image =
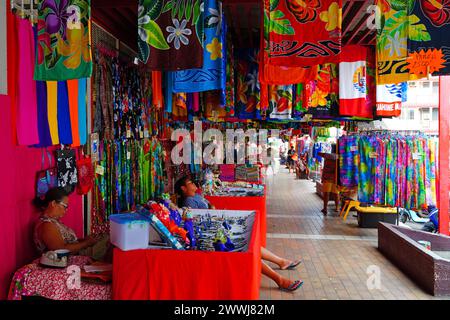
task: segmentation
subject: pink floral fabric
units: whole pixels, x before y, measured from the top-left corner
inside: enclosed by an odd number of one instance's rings
[[[9,291],[8,300],[21,300],[23,296],[38,296],[54,300],[111,300],[112,294],[111,284],[100,284],[81,281],[81,285],[79,289],[70,289],[67,285],[67,281],[70,276],[67,272],[67,268],[61,269],[44,268],[39,265],[39,260],[35,260],[34,262],[23,267],[15,273]],[[82,267],[92,261],[89,257],[83,256],[74,256],[69,258],[69,266],[74,265]]]

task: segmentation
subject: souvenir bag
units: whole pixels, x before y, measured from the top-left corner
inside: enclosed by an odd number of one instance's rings
[[[85,155],[83,151],[81,151],[82,154],[76,162],[76,164],[78,183],[76,189],[77,194],[84,195],[88,193],[92,189],[94,182],[94,171],[91,157]]]
[[[47,155],[49,160],[49,169],[44,170],[45,162],[45,154],[43,149],[42,152],[42,162],[41,171],[37,172],[36,187],[36,197],[44,198],[48,190],[57,186],[57,168],[53,167],[53,163],[52,158],[50,152],[47,151]]]
[[[72,193],[74,191],[78,181],[77,174],[76,161],[75,150],[68,148],[61,147],[63,148],[56,150],[57,166],[58,186],[63,188],[68,194]]]

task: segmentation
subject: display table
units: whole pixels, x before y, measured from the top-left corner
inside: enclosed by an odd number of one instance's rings
[[[259,211],[256,215],[253,227],[248,252],[219,252],[187,251],[167,249],[163,250],[153,249],[125,251],[115,248],[113,262],[113,299],[119,300],[259,300],[259,293],[261,270]]]
[[[266,188],[264,191],[264,196],[260,197],[250,196],[251,197],[243,196],[245,197],[235,196],[204,196],[216,209],[233,210],[254,210],[260,212],[260,222],[261,244],[264,248],[266,245],[266,232],[267,228],[266,223],[267,218],[266,209]]]
[[[20,300],[25,296],[37,296],[48,299],[57,300],[111,300],[111,284],[85,282],[81,281],[80,289],[69,289],[67,285],[67,280],[72,275],[67,272],[67,268],[46,268],[39,266],[39,259],[32,263],[21,268],[15,273],[10,288],[8,298],[10,300]],[[90,263],[91,259],[85,256],[71,256],[68,265],[76,265],[80,267]]]

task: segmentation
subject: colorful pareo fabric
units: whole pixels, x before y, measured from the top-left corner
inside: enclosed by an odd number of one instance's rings
[[[249,50],[237,50],[236,55],[237,72],[236,77],[236,110],[239,119],[255,119],[258,112],[260,117],[260,84],[258,76],[258,50],[251,49]]]
[[[72,79],[89,78],[92,73],[91,34],[90,0],[40,0],[38,7],[38,24],[37,45],[36,62],[34,76],[34,80],[47,80],[60,81]]]
[[[315,117],[320,118],[325,118],[330,117],[338,112],[338,107],[339,103],[338,99],[339,91],[338,68],[336,64],[327,64],[319,66],[318,77],[316,81],[305,83],[304,92],[304,106],[308,111],[307,113],[311,114]]]
[[[269,40],[268,54],[270,64],[275,65],[291,67],[298,67],[313,66],[319,64],[334,62],[338,62],[338,56],[341,50],[342,0],[289,0],[285,1],[273,0],[269,4],[269,10],[265,9],[264,20],[265,31]]]
[[[235,66],[234,49],[231,37],[231,33],[227,33],[227,38],[226,45],[227,49],[226,58],[226,92],[225,90],[226,98],[225,109],[227,113],[227,118],[231,118],[235,117]]]
[[[202,41],[204,33],[203,6],[203,0],[139,0],[138,19],[138,43],[140,60],[147,64],[151,69],[156,70],[174,71],[197,68],[203,68],[203,52]],[[220,29],[221,25],[218,22],[219,15],[217,11],[216,20],[212,17],[210,22]]]
[[[450,75],[450,69],[450,0],[416,0],[414,1],[409,1],[408,31],[409,35],[408,40],[408,54],[409,52],[408,66],[409,72],[419,77],[424,77],[431,73],[434,76]]]
[[[281,85],[269,85],[269,109],[270,114],[269,118],[273,120],[287,120],[292,119],[293,93],[293,85],[287,85],[285,86]]]
[[[376,98],[377,96],[376,105],[376,112],[377,116],[386,117],[397,117],[401,115],[401,106],[407,91],[407,81],[402,83],[394,84],[378,85],[376,89]]]
[[[408,64],[407,60],[408,54],[407,45],[409,37],[417,39],[426,35],[422,33],[422,25],[416,25],[412,28],[416,31],[411,33],[412,30],[408,30],[409,21],[414,21],[418,22],[418,17],[413,15],[408,18],[408,1],[386,0],[377,0],[377,4],[380,14],[380,18],[377,22],[379,29],[377,35],[377,85],[386,84],[392,84],[417,79],[417,77],[411,76],[407,68]]]
[[[204,27],[205,39],[203,43],[203,67],[199,69],[191,69],[174,72],[174,83],[173,88],[174,92],[201,92],[211,90],[224,90],[226,85],[226,26],[224,16],[222,9],[222,2],[217,0],[204,0],[205,10],[203,15],[204,19]]]
[[[358,146],[359,140],[359,136],[344,136],[339,139],[339,153],[340,157],[339,160],[340,180],[340,184],[345,187],[349,187],[349,188],[358,186],[358,168],[360,160],[359,148]]]

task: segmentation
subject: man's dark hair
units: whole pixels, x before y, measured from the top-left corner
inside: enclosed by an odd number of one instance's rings
[[[188,176],[184,176],[178,180],[175,184],[174,190],[175,188],[175,192],[178,196],[178,203],[177,203],[180,208],[183,207],[184,197],[183,191],[181,187],[186,186],[186,182],[192,179]]]

